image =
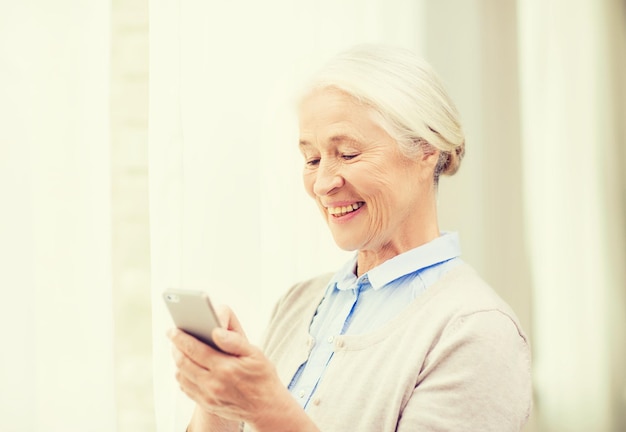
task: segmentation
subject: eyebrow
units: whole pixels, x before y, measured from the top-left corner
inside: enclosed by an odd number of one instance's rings
[[[330,138],[330,141],[334,143],[345,142],[354,142],[358,141],[357,139],[351,136],[345,135],[338,135]]]
[[[342,135],[338,135],[332,136],[329,140],[329,141],[336,144],[336,143],[349,142],[359,142],[359,140],[351,136],[349,136],[344,134],[340,134]],[[304,147],[311,146],[311,143],[305,140],[300,139],[302,140],[299,140],[299,147],[302,148]]]

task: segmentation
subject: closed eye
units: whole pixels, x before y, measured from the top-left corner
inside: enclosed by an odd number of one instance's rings
[[[345,160],[349,160],[353,159],[359,155],[357,154],[344,154],[340,157]]]
[[[317,166],[319,163],[320,159],[318,158],[311,158],[306,160],[306,165],[309,166]]]

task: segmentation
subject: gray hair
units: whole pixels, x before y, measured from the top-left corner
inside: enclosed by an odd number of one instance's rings
[[[360,102],[372,107],[375,114],[374,119],[390,136],[396,140],[402,152],[408,157],[415,157],[423,151],[435,148],[440,151],[439,160],[435,169],[435,183],[440,174],[451,175],[457,171],[464,154],[465,140],[457,110],[445,89],[440,79],[429,64],[412,52],[402,48],[383,45],[359,45],[334,57],[314,75],[307,88],[308,92],[323,88],[335,88],[348,94]]]

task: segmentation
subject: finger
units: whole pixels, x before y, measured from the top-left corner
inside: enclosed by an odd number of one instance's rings
[[[211,410],[220,405],[220,400],[218,396],[231,388],[230,384],[216,379],[210,371],[200,367],[182,353],[174,348],[174,355],[177,367],[175,377],[179,385],[180,390],[190,398],[205,409]],[[233,357],[220,354],[224,357]]]
[[[210,371],[196,363],[175,347],[172,347],[172,354],[177,369],[176,370],[175,376],[181,387],[181,390],[184,386],[186,394],[198,393],[198,386],[210,380]]]
[[[191,358],[187,356],[174,345],[171,345],[171,354],[175,364],[178,369],[183,368],[191,368],[192,365],[198,369],[194,369],[193,372],[198,372],[202,370],[207,371],[211,370],[209,364],[201,364],[197,363]]]
[[[190,380],[197,382],[204,379],[207,379],[210,373],[210,369],[203,365],[198,364],[175,347],[172,347],[172,355],[176,368],[176,374],[182,374]]]
[[[214,341],[219,348],[226,353],[235,356],[245,356],[252,353],[253,348],[247,340],[245,336],[235,331],[230,331],[223,328],[217,328],[213,330],[212,334]]]
[[[222,327],[229,328],[230,324],[230,317],[232,313],[231,309],[227,306],[223,304],[218,304],[214,306],[215,312]]]
[[[194,379],[186,374],[182,370],[178,369],[175,374],[175,377],[178,383],[181,390],[190,397],[195,400],[197,395],[200,393],[200,388]]]
[[[217,355],[217,351],[188,334],[178,329],[174,328],[174,329],[169,330],[167,334],[173,345],[180,351],[200,366],[209,369],[211,357]]]
[[[209,399],[203,390],[202,384],[196,382],[192,377],[191,379],[179,370],[175,375],[180,389],[185,395],[206,409],[210,406]]]

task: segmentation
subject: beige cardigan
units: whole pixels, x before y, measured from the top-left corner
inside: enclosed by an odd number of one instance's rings
[[[505,302],[465,263],[452,270],[404,309],[399,315],[377,331],[361,335],[340,336],[335,339],[335,352],[307,408],[307,413],[323,432],[450,431],[495,432],[520,431],[528,418],[532,400],[529,344],[515,315]],[[266,354],[274,363],[283,382],[287,386],[300,365],[307,359],[309,351],[309,326],[316,309],[324,294],[330,275],[325,275],[294,286],[276,306],[268,330],[264,348]]]

